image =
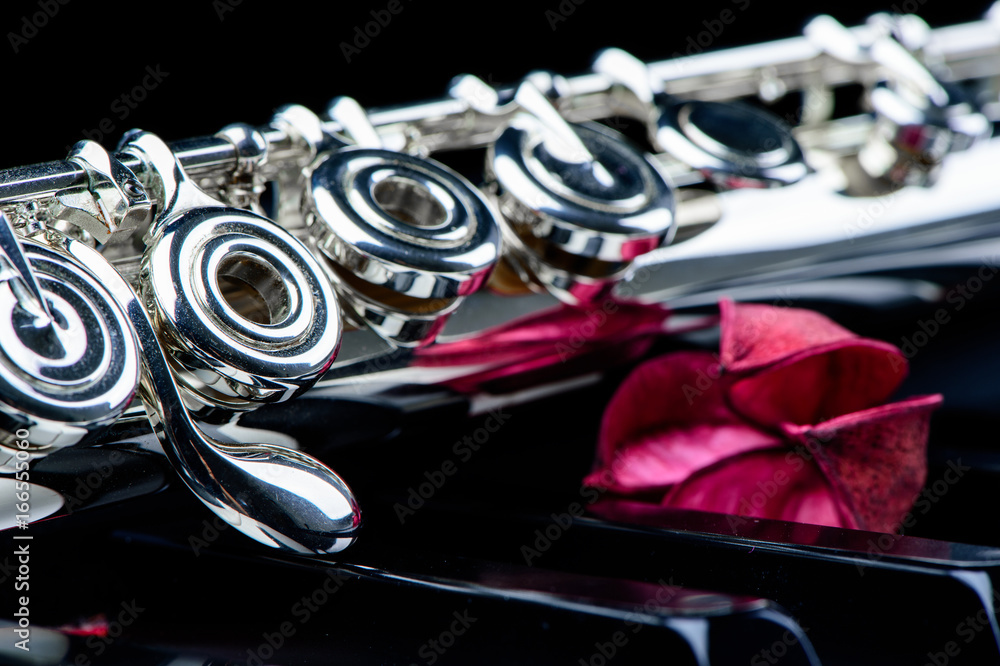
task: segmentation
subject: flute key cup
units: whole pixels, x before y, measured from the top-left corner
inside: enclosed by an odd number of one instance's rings
[[[773,114],[744,104],[692,100],[671,102],[662,106],[655,133],[655,144],[676,158],[701,172],[721,189],[778,187],[792,184],[807,176],[808,170],[803,154],[789,127]]]
[[[501,237],[496,213],[481,193],[457,173],[433,160],[379,148],[349,147],[330,154],[311,171],[305,203],[306,221],[317,251],[328,260],[324,265],[342,300],[356,318],[399,347],[420,347],[432,342],[464,298],[481,287],[491,274],[501,252]]]
[[[205,194],[189,181],[165,143],[149,133],[130,136],[122,151],[136,155],[157,175],[153,178],[159,201],[165,202],[147,235],[147,245],[140,272],[140,290],[179,381],[195,405],[230,410],[249,409],[261,403],[283,401],[309,388],[331,365],[339,347],[342,328],[336,297],[318,262],[304,245],[271,221],[249,211],[227,207]]]
[[[778,187],[792,184],[804,178],[809,172],[803,153],[788,124],[770,112],[741,103],[681,99],[665,93],[660,85],[654,87],[647,65],[622,49],[605,49],[596,57],[592,68],[629,92],[647,126],[650,140],[654,147],[700,173],[720,190]]]
[[[340,344],[341,324],[337,300],[316,259],[300,242],[271,221],[249,211],[224,206],[193,185],[169,147],[155,135],[134,131],[123,139],[122,152],[138,157],[160,208],[145,238],[147,245],[140,272],[140,298],[109,264],[95,253],[80,252],[80,260],[111,289],[128,315],[144,359],[139,391],[150,422],[181,479],[203,504],[247,536],[274,548],[299,553],[332,553],[352,544],[361,514],[351,490],[333,471],[305,453],[270,444],[219,442],[204,434],[191,418],[187,403],[230,413],[266,402],[284,401],[312,386],[332,364]]]
[[[486,171],[503,217],[508,261],[525,280],[538,283],[564,303],[580,307],[609,297],[615,285],[622,280],[634,259],[670,242],[675,230],[675,201],[672,185],[651,158],[633,147],[623,136],[599,125],[572,125],[560,119],[534,85],[526,81],[515,97],[526,111],[515,116],[488,150]]]
[[[12,469],[17,463],[48,455],[112,424],[121,416],[136,392],[139,379],[139,353],[127,319],[104,286],[58,247],[33,239],[17,239],[5,215],[0,213],[3,277],[0,283],[0,400],[0,469]]]

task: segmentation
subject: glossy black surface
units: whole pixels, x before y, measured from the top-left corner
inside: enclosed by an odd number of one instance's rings
[[[373,663],[453,663],[601,663],[594,656],[615,647],[614,663],[644,663],[670,654],[670,663],[699,663],[692,613],[708,628],[705,644],[713,664],[768,663],[763,650],[787,651],[779,663],[810,663],[802,638],[814,647],[821,664],[911,664],[954,647],[948,663],[990,664],[999,659],[992,583],[1000,565],[1000,534],[991,521],[999,462],[982,427],[996,427],[990,383],[969,384],[996,360],[988,330],[995,324],[996,292],[982,292],[911,359],[912,373],[900,396],[931,389],[945,393],[945,406],[934,420],[926,508],[917,504],[912,535],[894,536],[769,521],[734,522],[721,515],[677,511],[666,527],[625,526],[566,515],[572,503],[588,503],[578,483],[589,468],[600,410],[626,370],[620,368],[595,387],[493,414],[503,426],[477,448],[458,444],[487,418],[464,418],[461,401],[430,400],[437,409],[404,411],[387,405],[372,413],[384,426],[363,439],[322,428],[323,418],[351,412],[352,406],[310,399],[289,431],[308,435],[315,452],[352,479],[366,515],[360,540],[337,560],[287,559],[253,548],[174,487],[145,501],[111,505],[35,525],[35,623],[73,626],[102,613],[111,623],[133,599],[143,611],[111,646],[94,637],[75,639],[73,651],[96,663],[165,664],[170,654],[251,664],[285,623],[290,634],[266,664],[310,664],[341,658]],[[926,321],[929,306],[899,302],[876,317],[865,307],[811,303],[855,330],[904,345],[913,322]],[[429,646],[457,622],[454,615],[476,618],[442,655]],[[951,461],[964,471],[957,484],[934,490]],[[290,423],[260,412],[257,426]],[[315,611],[297,603],[316,592]],[[678,347],[669,341],[653,354]],[[321,595],[324,583],[337,591]]]

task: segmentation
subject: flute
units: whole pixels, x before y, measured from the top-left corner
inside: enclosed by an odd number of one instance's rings
[[[369,111],[350,98],[335,98],[322,117],[301,106],[284,106],[266,126],[230,125],[215,135],[167,144],[149,132],[128,132],[113,154],[91,140],[78,143],[66,160],[0,171],[0,241],[5,309],[0,316],[4,472],[13,476],[142,419],[150,423],[165,457],[198,499],[227,522],[266,545],[302,553],[334,553],[353,542],[361,512],[347,484],[323,463],[285,443],[222,442],[205,423],[234,425],[259,406],[290,403],[298,396],[376,395],[395,385],[446,384],[452,388],[511,361],[467,354],[470,346],[560,304],[599,318],[628,303],[703,304],[716,290],[971,258],[996,238],[1000,199],[991,171],[1000,150],[992,128],[1000,113],[1000,31],[996,6],[983,21],[931,30],[916,17],[879,15],[851,30],[824,16],[810,22],[803,37],[646,64],[614,48],[599,54],[590,73],[571,77],[535,71],[513,86],[495,88],[470,75],[455,78],[445,98]],[[487,149],[481,187],[430,156],[440,151]],[[870,114],[831,118],[833,89],[862,81]],[[623,115],[647,127],[650,152],[637,146],[600,121]],[[796,92],[803,96],[800,111],[784,120],[742,98],[772,101]],[[487,411],[496,396],[477,395],[473,412]],[[551,388],[525,389],[515,400],[533,399]]]

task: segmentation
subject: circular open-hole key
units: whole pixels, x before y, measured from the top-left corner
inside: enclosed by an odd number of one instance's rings
[[[269,220],[246,210],[228,207],[208,196],[188,180],[165,143],[150,133],[131,135],[122,150],[142,159],[153,175],[152,186],[164,203],[147,234],[139,281],[142,298],[148,305],[161,342],[185,391],[199,405],[207,408],[248,409],[261,403],[284,401],[311,386],[330,367],[339,346],[341,323],[335,295],[316,259],[298,240]]]
[[[98,253],[78,243],[66,249],[97,278],[127,315],[143,358],[139,392],[152,424],[181,479],[205,505],[237,529],[266,545],[299,553],[333,553],[353,543],[361,516],[353,493],[334,472],[306,454],[274,445],[252,443],[224,444],[205,435],[193,421],[188,404],[227,409],[245,409],[264,402],[285,400],[310,387],[331,365],[340,343],[341,325],[335,296],[315,259],[304,246],[272,222],[249,211],[227,207],[205,194],[189,181],[166,143],[150,133],[127,134],[121,151],[138,156],[161,208],[146,236],[147,247],[141,267],[141,297]]]
[[[610,297],[613,289],[625,276],[633,260],[671,241],[675,228],[673,186],[651,158],[630,145],[626,139],[612,130],[594,125],[576,125],[566,122],[530,79],[520,84],[513,101],[521,109],[490,147],[487,156],[487,178],[494,183],[503,219],[508,263],[527,281],[537,282],[562,301],[572,305],[585,305]]]
[[[464,297],[479,289],[490,276],[500,254],[501,240],[497,216],[482,194],[457,173],[434,160],[384,149],[360,106],[348,98],[339,98],[330,105],[329,115],[342,124],[354,145],[348,145],[321,159],[310,172],[304,209],[313,244],[326,260],[325,268],[351,315],[397,346],[416,347],[431,343]]]
[[[57,247],[46,243],[42,239],[18,239],[5,215],[0,211],[0,416],[0,467],[9,468],[75,444],[92,433],[102,430],[119,418],[133,398],[138,384],[140,362],[137,346],[126,317],[111,298],[105,286]]]

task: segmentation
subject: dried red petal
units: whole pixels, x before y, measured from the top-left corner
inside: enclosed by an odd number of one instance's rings
[[[735,303],[729,299],[722,299],[719,304],[720,314],[720,358],[728,371],[741,373],[760,369],[786,359],[793,354],[834,343],[860,340],[859,336],[840,326],[820,313],[804,309],[779,307],[756,304]]]
[[[721,304],[721,358],[727,372],[736,375],[728,397],[733,409],[754,422],[766,427],[777,427],[785,423],[806,424],[819,422],[884,402],[898,387],[907,374],[907,361],[900,351],[890,344],[857,336],[817,313],[800,309],[753,305],[740,305],[725,300]]]
[[[747,451],[773,447],[781,442],[774,437],[746,425],[733,424],[729,425],[701,425],[652,434],[631,443],[614,454],[609,462],[585,478],[584,484],[610,489],[623,494],[661,491],[690,477],[693,473]]]
[[[896,530],[926,479],[926,447],[930,412],[940,404],[941,396],[928,396],[874,408],[898,388],[908,369],[905,357],[892,345],[859,337],[818,314],[802,310],[752,305],[736,305],[726,301],[721,306],[721,359],[704,352],[679,352],[649,361],[635,370],[615,393],[604,415],[598,447],[598,465],[584,483],[611,491],[599,501],[599,513],[626,519],[642,505],[656,510],[688,509],[837,527],[886,531]],[[651,519],[649,511],[642,512],[644,522]],[[647,500],[644,504],[622,498]]]
[[[652,504],[629,499],[621,499],[614,497],[601,497],[588,508],[591,513],[608,520],[658,527],[668,526],[673,529],[729,533],[745,538],[777,542],[786,541],[802,544],[812,544],[836,547],[853,536],[850,532],[838,531],[830,532],[823,526],[813,524],[773,521],[768,519],[750,518],[719,514],[717,518],[710,514],[692,515],[689,510]],[[869,546],[864,532],[858,532],[856,545],[863,549]],[[750,545],[746,552],[753,552],[754,548]]]
[[[860,528],[874,531],[891,532],[897,530],[927,478],[926,447],[931,412],[942,403],[941,395],[919,397],[850,414],[813,426],[787,426],[785,430],[788,437],[813,453],[819,467],[825,474],[834,490],[856,518]]]
[[[721,369],[714,355],[703,352],[677,352],[645,363],[630,374],[615,393],[606,410],[601,428],[598,450],[598,469],[585,479],[585,483],[626,493],[662,489],[685,478],[695,471],[741,452],[775,445],[779,440],[743,422],[728,406],[724,398],[727,381],[719,377]]]
[[[850,511],[816,466],[785,447],[775,449],[749,452],[726,460],[710,468],[701,470],[677,485],[667,494],[662,503],[665,506],[760,518],[766,518],[836,527],[858,527]]]

